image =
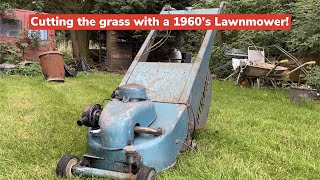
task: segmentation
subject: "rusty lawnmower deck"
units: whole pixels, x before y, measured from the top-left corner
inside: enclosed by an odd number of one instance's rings
[[[69,155],[63,155],[57,165],[56,172],[58,176],[67,177],[72,176],[107,177],[115,179],[133,179],[144,180],[155,179],[155,173],[170,168],[175,164],[178,153],[192,147],[194,143],[192,136],[195,130],[204,128],[206,123],[211,101],[211,74],[209,68],[209,62],[215,34],[215,30],[207,30],[195,62],[187,63],[146,62],[150,51],[158,31],[151,30],[119,86],[111,96],[110,102],[104,107],[98,104],[90,106],[83,112],[81,120],[77,121],[78,125],[84,125],[88,127],[87,134],[87,152],[81,160],[75,156]],[[166,6],[160,14],[218,14],[223,5],[218,8],[193,10],[189,7],[184,10],[176,10]]]

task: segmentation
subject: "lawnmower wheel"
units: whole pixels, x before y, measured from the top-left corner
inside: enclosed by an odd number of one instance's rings
[[[156,173],[155,169],[150,167],[144,166],[142,166],[139,170],[136,177],[137,177],[137,180],[156,180]]]
[[[75,156],[71,155],[63,155],[60,159],[58,163],[57,162],[56,172],[57,176],[64,177],[71,177],[73,176],[72,171],[72,167],[75,165],[79,163],[79,158]]]

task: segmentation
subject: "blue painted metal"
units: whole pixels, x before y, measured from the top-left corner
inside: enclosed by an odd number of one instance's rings
[[[174,63],[152,62],[139,62],[136,66],[130,77],[125,83],[135,83],[140,84],[146,87],[147,92],[147,96],[153,101],[161,102],[174,103],[186,103],[186,100],[180,100],[181,96],[185,93],[185,87],[193,68],[194,64],[190,63]]]
[[[157,117],[157,120],[149,127],[163,127],[165,134],[157,137],[150,135],[139,135],[135,140],[134,146],[137,152],[143,157],[142,161],[145,166],[154,167],[157,172],[168,168],[175,164],[176,158],[187,135],[188,131],[188,127],[189,119],[187,110],[186,105],[175,104],[159,103],[155,103],[156,110],[159,115],[159,122]]]
[[[146,90],[144,86],[137,84],[127,84],[118,88],[115,93],[117,94],[115,95],[119,97],[124,101],[129,101],[134,99],[138,100],[147,99]]]
[[[99,138],[92,139],[92,141],[98,142],[102,145],[103,149],[112,150],[118,150],[122,149],[129,144],[133,143],[134,139],[134,127],[137,125],[147,127],[156,119],[156,113],[154,103],[150,100],[125,102],[117,100],[113,100],[106,105],[102,112],[99,119],[100,133],[94,135]],[[91,143],[91,141],[88,142]]]
[[[94,129],[88,128],[87,138],[88,144],[88,154],[93,157],[90,166],[97,169],[90,169],[78,166],[74,168],[74,173],[78,175],[99,176],[110,176],[109,171],[124,172],[130,172],[131,166],[129,168],[128,153],[135,153],[135,162],[142,165],[152,167],[158,172],[171,167],[175,164],[177,156],[182,147],[183,143],[195,129],[200,129],[204,127],[206,122],[210,106],[211,96],[211,74],[209,68],[209,64],[211,52],[215,35],[215,31],[211,30],[207,31],[199,52],[194,63],[166,63],[146,62],[149,54],[148,49],[152,44],[157,32],[152,29],[122,81],[116,95],[121,97],[125,97],[126,101],[114,99],[105,106],[100,116],[99,121],[100,131],[91,131]],[[210,9],[170,11],[170,14],[216,14],[220,12],[219,8]],[[135,134],[134,129],[137,125],[139,126],[153,128],[163,128],[163,134],[159,136],[148,134]],[[163,10],[161,14],[169,13]],[[118,174],[118,178],[123,176]]]
[[[152,167],[154,167],[157,172],[169,167],[175,163],[176,157],[188,132],[188,124],[189,120],[186,105],[161,103],[155,102],[154,105],[157,116],[156,120],[149,126],[140,121],[140,126],[155,128],[161,126],[164,130],[164,134],[159,136],[144,134],[139,134],[134,137],[133,128],[138,119],[132,113],[132,118],[125,118],[125,121],[118,119],[121,122],[117,123],[123,125],[124,130],[118,127],[113,125],[117,122],[107,123],[111,119],[107,119],[109,115],[103,113],[108,111],[107,109],[111,107],[107,105],[101,116],[100,124],[100,128],[104,130],[99,134],[88,133],[88,149],[90,154],[103,158],[103,160],[97,160],[99,159],[92,160],[92,167],[98,167],[102,169],[117,170],[122,166],[126,166],[126,158],[124,149],[128,146],[126,141],[132,140],[132,144],[131,146],[143,159],[143,164]],[[147,115],[143,111],[141,114],[147,117]],[[116,101],[119,103],[128,104],[120,101]],[[133,103],[145,103],[142,101]],[[127,120],[136,122],[134,123],[128,122]],[[127,129],[128,123],[131,129]],[[138,105],[133,105],[135,109]],[[133,112],[139,112],[134,110]]]

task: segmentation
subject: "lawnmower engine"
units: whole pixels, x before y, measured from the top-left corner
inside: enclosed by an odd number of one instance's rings
[[[195,143],[192,137],[195,130],[204,128],[206,123],[211,101],[211,74],[209,68],[209,64],[215,31],[207,30],[196,59],[193,63],[147,62],[150,49],[158,31],[152,30],[146,39],[119,86],[114,92],[105,107],[98,104],[87,107],[82,114],[82,118],[76,122],[80,126],[87,126],[87,152],[81,160],[75,156],[69,155],[63,155],[57,165],[56,171],[57,175],[64,177],[74,176],[107,177],[115,179],[133,179],[144,180],[155,179],[156,173],[174,166],[179,152],[195,148]],[[190,7],[185,10],[176,10],[166,7],[160,12],[165,15],[169,10],[171,14],[216,14],[220,12],[220,8],[192,10]],[[185,62],[181,60],[175,62]]]

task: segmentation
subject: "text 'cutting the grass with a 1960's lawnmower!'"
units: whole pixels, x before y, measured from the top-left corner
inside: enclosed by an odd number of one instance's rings
[[[291,30],[291,14],[221,14],[217,15],[199,14],[194,15],[170,14],[156,14],[96,14],[34,14],[29,16],[30,24],[30,29],[35,30],[47,29],[58,30],[211,30],[209,29],[216,30]]]

